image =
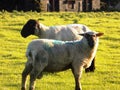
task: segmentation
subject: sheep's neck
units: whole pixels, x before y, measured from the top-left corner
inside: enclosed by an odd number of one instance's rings
[[[35,35],[41,38],[46,38],[46,31],[50,28],[40,23],[39,27],[40,25],[39,30],[39,31],[37,35]]]
[[[97,40],[93,48],[90,48],[87,42],[84,40],[86,38],[82,38],[84,39],[80,41],[82,42],[79,44],[79,50],[82,57],[83,55],[83,60],[84,66],[85,68],[90,66],[90,65],[92,61],[95,56],[98,46],[98,42]],[[84,57],[85,54],[85,59]]]

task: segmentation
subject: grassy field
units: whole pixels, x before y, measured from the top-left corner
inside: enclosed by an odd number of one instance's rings
[[[105,34],[100,40],[100,44],[98,50],[96,58],[96,69],[94,73],[88,73],[86,74],[83,70],[83,73],[81,81],[83,90],[119,90],[120,88],[120,12],[99,12],[79,13],[61,13],[63,12],[57,13],[45,13],[29,12],[23,13],[25,12],[18,12],[14,11],[13,13],[5,12],[0,12],[0,90],[20,90],[21,86],[21,73],[24,67],[24,65],[26,61],[25,53],[27,45],[29,42],[37,37],[33,36],[29,36],[29,37],[25,39],[21,37],[20,33],[21,29],[28,19],[36,19],[40,21],[42,23],[49,26],[54,25],[66,24],[75,23],[81,23],[87,25],[91,29],[97,31],[104,32]],[[70,70],[66,70],[68,71],[58,73],[50,74],[46,73],[42,79],[36,81],[36,90],[74,90],[74,81],[73,76]],[[27,86],[28,88],[28,85],[29,81],[28,81]]]

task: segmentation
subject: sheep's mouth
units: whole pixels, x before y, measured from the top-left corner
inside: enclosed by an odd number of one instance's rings
[[[95,44],[95,40],[94,42],[93,37],[89,37],[88,39],[87,37],[88,44],[90,48],[93,48]]]
[[[21,36],[25,38],[27,38],[29,36],[34,34],[35,33],[31,30],[32,31],[28,31],[26,32],[22,30],[21,32]]]
[[[26,38],[28,36],[23,36],[21,37]]]
[[[21,32],[21,36],[24,38],[26,38],[30,35],[26,35]]]
[[[88,45],[91,47],[89,48],[93,48],[95,44],[92,40],[91,42],[88,42]]]

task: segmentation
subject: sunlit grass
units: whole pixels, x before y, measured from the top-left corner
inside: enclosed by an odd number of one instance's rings
[[[104,36],[100,38],[100,43],[96,57],[96,69],[94,73],[89,73],[85,74],[84,70],[83,73],[81,81],[83,89],[84,90],[119,90],[120,86],[120,13],[118,12],[98,12],[80,13],[66,12],[68,13],[63,12],[55,13],[57,12],[49,13],[45,13],[29,12],[23,13],[25,12],[20,12],[14,11],[13,13],[5,12],[0,12],[0,90],[20,90],[21,84],[21,73],[24,67],[26,60],[25,54],[27,45],[29,42],[37,37],[33,36],[29,36],[29,37],[25,39],[21,37],[20,32],[21,29],[26,22],[30,19],[36,19],[40,22],[44,24],[49,26],[54,25],[52,26],[57,25],[74,23],[78,23],[87,25],[90,29],[101,32],[104,32]],[[37,80],[36,83],[36,90],[74,90],[74,79],[71,70],[66,70],[68,71],[53,74],[45,73],[45,74],[41,80]],[[27,86],[28,87],[29,82],[29,78],[28,77]]]

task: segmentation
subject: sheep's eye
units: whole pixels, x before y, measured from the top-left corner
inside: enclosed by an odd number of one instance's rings
[[[91,35],[94,37],[96,37],[96,35]]]
[[[87,34],[87,37],[90,38],[91,38],[91,35]]]

